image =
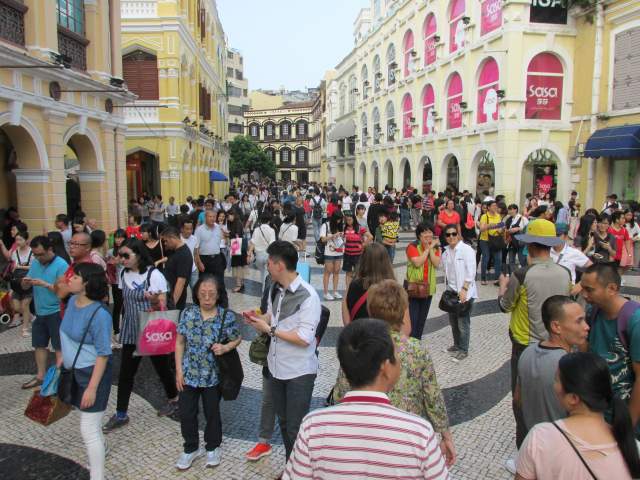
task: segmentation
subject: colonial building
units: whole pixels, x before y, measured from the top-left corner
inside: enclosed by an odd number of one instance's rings
[[[60,0],[56,1],[24,0],[1,0],[0,6],[0,140],[0,208],[17,207],[22,219],[34,234],[53,227],[55,215],[59,213],[75,214],[80,209],[107,231],[126,223],[126,194],[123,105],[135,98],[122,88],[122,75],[120,51],[120,0]]]
[[[125,80],[130,90],[139,96],[135,103],[125,109],[125,118],[128,125],[126,145],[127,151],[127,191],[130,198],[145,192],[162,194],[164,198],[172,196],[180,200],[187,196],[214,192],[218,196],[227,191],[226,182],[211,182],[209,178],[223,178],[228,176],[226,69],[227,45],[214,0],[121,0],[122,22],[122,60]]]
[[[246,131],[250,138],[259,143],[260,147],[266,152],[270,160],[275,162],[277,170],[277,180],[287,181],[295,180],[301,183],[320,180],[321,133],[320,122],[323,111],[323,95],[317,95],[314,100],[300,103],[285,103],[274,108],[257,109],[252,105],[252,109],[245,112],[245,119]],[[270,96],[266,95],[267,101]]]
[[[354,33],[355,47],[338,66],[334,83],[328,86],[327,125],[329,140],[336,142],[330,163],[331,175],[338,184],[383,187],[387,184],[397,188],[409,185],[442,190],[446,188],[498,191],[513,201],[521,201],[528,192],[544,193],[545,188],[565,199],[571,187],[569,156],[574,80],[574,55],[577,31],[575,21],[559,1],[445,0],[416,1],[404,0],[372,0],[369,8],[363,9],[356,20]]]
[[[227,106],[229,118],[228,119],[228,135],[230,140],[239,135],[244,135],[244,120],[243,115],[245,111],[249,109],[250,105],[248,94],[248,81],[244,75],[244,64],[242,55],[238,50],[232,49],[228,49],[227,54],[226,72],[228,101]]]
[[[600,209],[608,193],[616,193],[620,199],[626,202],[640,199],[640,3],[631,1],[615,0],[598,3],[592,11],[579,15],[576,45],[575,70],[582,73],[574,79],[574,101],[572,121],[573,130],[571,139],[573,163],[572,171],[583,205]]]

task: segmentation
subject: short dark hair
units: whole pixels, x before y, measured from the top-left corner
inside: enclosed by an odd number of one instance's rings
[[[291,242],[281,240],[277,240],[272,242],[267,249],[267,253],[272,260],[277,261],[282,261],[285,265],[286,269],[290,272],[295,272],[298,260],[298,254],[296,249]]]
[[[435,229],[433,224],[429,222],[420,222],[422,223],[418,224],[415,231],[416,237],[419,240],[422,233],[426,231],[430,231],[435,234]]]
[[[457,233],[458,229],[458,225],[456,224],[448,224],[444,227],[443,232],[444,233],[445,233],[450,230],[455,230]]]
[[[180,238],[180,233],[177,228],[170,226],[163,230],[161,236],[163,237],[167,237]]]
[[[90,233],[91,241],[91,247],[94,248],[99,248],[103,246],[106,241],[106,235],[104,231],[102,230],[94,230]]]
[[[193,288],[193,301],[195,305],[200,305],[199,296],[199,291],[202,284],[207,282],[215,284],[218,297],[216,302],[216,306],[220,305],[221,301],[221,297],[220,293],[221,289],[220,284],[218,280],[214,275],[205,273],[200,275],[198,279]]]
[[[370,385],[375,381],[384,362],[388,360],[395,364],[396,360],[394,350],[394,346],[387,323],[379,319],[364,318],[350,323],[343,329],[338,338],[337,353],[340,365],[352,388],[356,389]]]
[[[515,209],[517,212],[519,209],[519,208],[517,204],[511,204],[506,208],[509,210]]]
[[[541,310],[542,319],[546,330],[550,333],[551,331],[551,322],[558,319],[564,315],[564,306],[570,304],[577,303],[568,296],[562,295],[553,295],[545,300],[542,305]]]
[[[69,219],[67,215],[62,213],[57,215],[55,221],[58,222],[64,223],[65,225],[69,225]]]
[[[584,274],[588,274],[595,273],[597,281],[601,286],[605,287],[612,283],[619,289],[621,285],[621,278],[616,266],[612,263],[594,263],[585,270]]]
[[[622,211],[618,210],[614,212],[613,212],[611,216],[611,223],[615,224],[620,218],[624,216],[624,214]]]
[[[41,247],[45,250],[49,250],[49,249],[53,248],[53,246],[48,236],[40,235],[33,238],[30,243],[30,247],[33,248],[40,246]]]
[[[82,278],[85,284],[85,293],[88,298],[94,301],[102,301],[108,294],[108,285],[104,269],[98,264],[84,262],[74,265],[73,269],[74,273]]]
[[[16,236],[20,236],[21,237],[25,240],[28,240],[29,238],[29,234],[27,230],[18,228],[18,230]]]
[[[153,260],[151,258],[148,250],[146,246],[142,241],[133,237],[128,239],[122,244],[120,248],[125,247],[129,248],[138,258],[138,267],[139,273],[143,274],[147,272],[147,269],[154,266]]]

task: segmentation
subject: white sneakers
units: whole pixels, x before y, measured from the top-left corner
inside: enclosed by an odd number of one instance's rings
[[[338,300],[343,298],[343,296],[337,292],[333,292],[335,293],[333,294],[334,298]]]
[[[220,449],[219,447],[211,451],[207,451],[205,468],[206,467],[214,467],[218,466],[221,462],[221,454]]]
[[[196,459],[206,454],[206,460],[205,467],[215,467],[221,464],[221,452],[219,447],[211,451],[205,451],[205,449],[201,448],[191,453],[182,453],[175,466],[180,470],[188,470]]]
[[[339,300],[343,298],[343,296],[337,292],[332,293],[334,294],[328,293],[324,295],[324,300],[328,301]]]

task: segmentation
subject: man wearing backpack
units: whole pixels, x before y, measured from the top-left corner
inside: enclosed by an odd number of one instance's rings
[[[637,427],[640,416],[640,381],[637,385],[635,381],[640,375],[640,304],[620,295],[621,278],[614,264],[597,263],[587,268],[581,279],[582,294],[590,306],[587,312],[587,318],[591,328],[588,339],[590,351],[600,356],[606,361],[610,371],[613,391],[614,395],[625,401],[628,405],[633,425]],[[606,413],[607,420],[611,422],[611,410]],[[640,435],[636,427],[636,439]]]
[[[327,202],[320,196],[319,191],[315,191],[310,203],[312,210],[311,216],[312,218],[313,231],[316,244],[320,237],[320,229],[322,225],[323,221],[323,217],[327,206]]]
[[[527,263],[526,258],[523,253],[523,247],[514,236],[522,232],[529,221],[524,216],[519,214],[517,204],[512,204],[508,206],[508,216],[505,222],[507,242],[508,260],[508,273],[511,274],[517,269],[516,264],[516,258],[517,256],[520,267],[526,267]]]

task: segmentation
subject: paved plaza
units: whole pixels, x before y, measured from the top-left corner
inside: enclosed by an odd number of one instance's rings
[[[446,401],[458,456],[451,477],[459,479],[512,479],[503,467],[503,462],[514,453],[514,423],[511,412],[511,398],[509,384],[509,363],[508,316],[499,312],[496,299],[497,287],[479,285],[480,297],[474,308],[469,358],[460,363],[454,363],[444,351],[452,342],[447,318],[433,302],[423,340],[429,348]],[[179,473],[174,465],[182,450],[182,439],[178,422],[174,419],[157,417],[156,410],[165,401],[161,386],[149,361],[143,361],[137,376],[129,413],[132,420],[128,426],[108,435],[107,476],[108,480],[137,479],[274,479],[284,468],[284,451],[277,429],[273,454],[255,463],[245,461],[244,454],[256,443],[261,399],[261,368],[248,360],[248,347],[254,333],[243,328],[243,341],[239,348],[245,371],[243,388],[236,402],[222,402],[223,440],[221,465],[214,469],[205,469],[203,460],[197,460],[189,471]],[[52,480],[88,479],[87,460],[79,429],[79,417],[76,411],[47,429],[29,420],[22,414],[31,394],[19,388],[35,371],[29,339],[22,338],[18,329],[0,329],[0,433],[0,477],[5,480],[47,479]],[[334,346],[342,324],[339,301],[323,303],[331,309],[331,321],[320,348],[320,369],[315,385],[312,408],[320,408],[335,381],[338,365]],[[237,312],[258,306],[260,289],[257,270],[249,270],[244,294],[230,293],[230,306]],[[414,234],[402,234],[395,261],[396,278],[402,279],[406,270],[404,249]],[[624,294],[634,296],[640,291],[638,277],[630,275],[625,277]],[[322,293],[322,271],[310,256],[312,284]],[[115,411],[116,389],[114,385],[107,414]],[[119,351],[114,354],[114,382],[119,368]],[[440,279],[436,299],[440,294],[443,285]]]

